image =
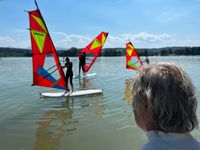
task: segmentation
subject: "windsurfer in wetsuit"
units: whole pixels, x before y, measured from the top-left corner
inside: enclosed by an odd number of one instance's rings
[[[73,78],[73,69],[72,71],[73,63],[69,61],[71,60],[67,57],[66,58],[66,62],[64,67],[68,67],[67,68],[65,79],[65,82],[67,91],[69,91],[68,84],[68,79],[70,78],[71,91],[73,92],[73,80],[72,82]]]
[[[86,54],[84,51],[79,58],[79,76],[80,78],[81,67],[82,69],[83,75],[85,75],[85,71],[84,66],[86,63]]]
[[[149,59],[147,55],[145,59],[143,62],[147,62],[145,63],[149,64]]]

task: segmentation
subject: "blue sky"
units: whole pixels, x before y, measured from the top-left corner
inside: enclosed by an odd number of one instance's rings
[[[153,48],[171,46],[200,46],[200,0],[121,0],[44,0],[37,0],[40,9],[49,30],[51,36],[56,47],[62,47],[67,48],[76,47],[80,48],[84,47],[96,36],[102,31],[109,32],[109,37],[104,47],[125,47],[125,43],[130,39],[136,48]],[[25,48],[30,47],[30,37],[28,29],[29,25],[28,14],[23,10],[31,10],[35,9],[34,0],[0,0],[0,16],[1,20],[0,25],[0,47],[16,47]]]

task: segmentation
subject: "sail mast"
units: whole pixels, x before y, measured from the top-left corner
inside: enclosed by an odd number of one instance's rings
[[[34,0],[36,7],[36,9],[40,10],[39,9],[39,8],[36,0]]]

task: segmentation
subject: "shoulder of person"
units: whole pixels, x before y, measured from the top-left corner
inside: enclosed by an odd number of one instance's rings
[[[156,147],[151,145],[152,144],[146,143],[148,144],[143,145],[139,150],[158,150],[154,148]]]
[[[195,139],[196,143],[195,147],[196,146],[195,148],[198,148],[198,150],[200,150],[200,140]],[[196,150],[197,149],[195,149],[195,150]]]
[[[165,147],[161,146],[163,145],[155,144],[156,145],[148,143],[144,145],[138,150],[165,150],[166,145]]]

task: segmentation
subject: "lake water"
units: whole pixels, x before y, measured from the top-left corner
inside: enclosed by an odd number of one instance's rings
[[[97,73],[96,77],[91,79],[81,80],[80,84],[78,80],[74,80],[75,89],[83,89],[100,88],[104,90],[103,95],[99,95],[71,98],[43,98],[38,94],[41,92],[52,91],[52,89],[42,87],[32,86],[32,62],[31,58],[2,58],[0,61],[0,121],[0,149],[5,150],[67,150],[65,149],[74,150],[132,150],[139,149],[147,140],[144,132],[136,126],[133,116],[132,109],[130,103],[131,96],[130,89],[130,80],[136,75],[135,71],[125,69],[125,57],[102,57],[97,60],[91,71]],[[191,77],[196,87],[199,95],[200,85],[200,57],[184,57],[150,57],[150,62],[171,61],[181,65]],[[78,62],[77,58],[71,58],[74,65],[74,73],[78,73]],[[200,139],[200,130],[195,130],[191,133],[198,139]],[[200,116],[200,107],[198,107],[198,116]],[[47,61],[51,62],[52,58],[48,58]]]

